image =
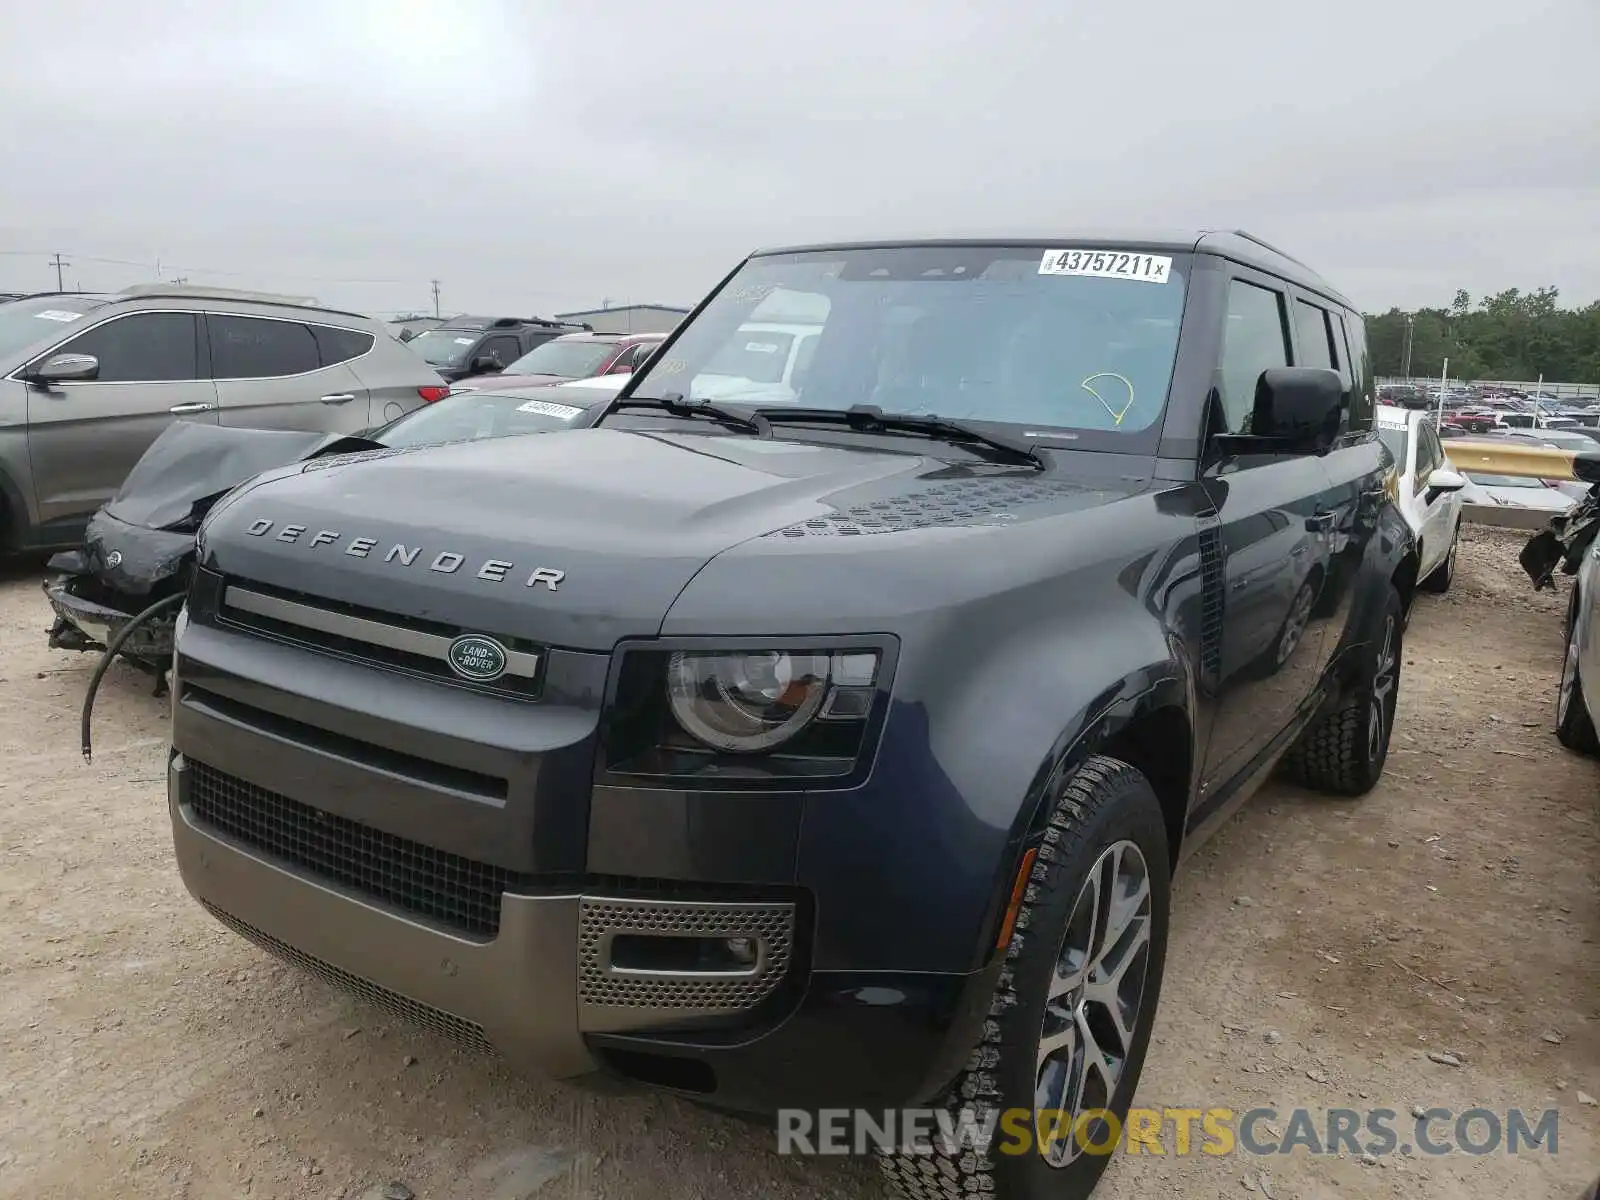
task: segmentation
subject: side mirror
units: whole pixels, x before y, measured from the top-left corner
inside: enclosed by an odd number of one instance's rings
[[[1283,452],[1299,454],[1324,453],[1338,435],[1345,387],[1337,372],[1323,368],[1289,367],[1265,369],[1257,380],[1249,435],[1227,435],[1220,439],[1225,452],[1238,453]]]
[[[1590,484],[1600,484],[1600,452],[1591,452],[1585,451],[1574,455],[1572,471],[1575,479]]]
[[[1461,491],[1466,485],[1467,481],[1465,477],[1455,471],[1444,468],[1437,468],[1430,473],[1427,480],[1427,499],[1430,501],[1441,494]]]
[[[473,358],[470,364],[470,371],[475,374],[498,372],[503,369],[502,365],[494,355],[484,354]]]
[[[94,380],[98,375],[100,367],[97,357],[92,355],[67,353],[54,356],[30,372],[28,376],[30,381],[45,384]]]

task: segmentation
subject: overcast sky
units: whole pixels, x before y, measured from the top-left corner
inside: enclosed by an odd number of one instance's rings
[[[67,286],[114,288],[159,277],[302,293],[372,312],[431,307],[429,279],[441,280],[444,311],[548,312],[632,299],[689,305],[755,245],[892,233],[1050,233],[1110,225],[1246,227],[1311,262],[1368,310],[1448,302],[1454,293],[1556,284],[1569,304],[1600,298],[1600,13],[1596,0],[1345,0],[1316,7],[1273,0],[1127,0],[1080,5],[1044,0],[808,0],[798,5],[702,0],[203,0],[55,0],[0,8],[0,137],[9,165],[0,198],[0,290],[53,287],[48,255],[65,251]]]

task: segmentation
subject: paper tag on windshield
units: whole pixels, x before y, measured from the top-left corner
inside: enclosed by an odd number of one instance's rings
[[[1172,260],[1170,256],[1107,250],[1069,249],[1052,249],[1044,252],[1038,273],[1044,275],[1084,276],[1120,279],[1161,284],[1168,282]]]
[[[467,337],[458,337],[453,339],[455,345],[470,345],[473,343],[474,339]]]
[[[70,322],[79,319],[82,314],[63,310],[45,310],[34,314],[35,318],[61,322]]]
[[[517,412],[535,413],[561,419],[570,419],[582,413],[584,408],[538,400],[530,400],[518,406]]]
[[[774,343],[750,342],[745,345],[746,352],[767,353],[775,353],[779,347]]]

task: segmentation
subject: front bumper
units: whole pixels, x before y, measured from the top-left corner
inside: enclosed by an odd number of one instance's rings
[[[50,580],[43,585],[46,597],[58,619],[50,640],[51,648],[76,649],[102,649],[116,637],[135,614],[73,594],[69,582]],[[173,652],[173,616],[169,615],[140,627],[123,645],[121,652],[131,657],[154,659],[169,659]],[[81,639],[71,636],[71,629],[82,635]]]
[[[330,882],[231,837],[200,817],[194,804],[196,767],[175,752],[169,768],[169,799],[178,867],[187,888],[216,919],[259,947],[390,1014],[430,1029],[468,1050],[496,1055],[522,1073],[567,1080],[607,1073],[680,1091],[731,1109],[768,1113],[782,1107],[889,1106],[925,1100],[959,1069],[987,1011],[998,967],[969,975],[890,972],[803,972],[793,903],[739,903],[566,891],[501,895],[497,933],[490,940],[464,936]],[[616,971],[607,953],[619,936],[675,931],[751,938],[762,946],[758,962],[743,977]],[[781,989],[800,980],[803,987],[786,1001]]]

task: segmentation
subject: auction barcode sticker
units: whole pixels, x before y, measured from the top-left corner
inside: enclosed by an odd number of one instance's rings
[[[583,412],[584,408],[539,400],[530,400],[518,406],[520,412],[532,413],[564,419],[570,419]]]
[[[1111,250],[1069,249],[1045,250],[1038,274],[1101,277],[1156,283],[1168,282],[1172,257]]]

